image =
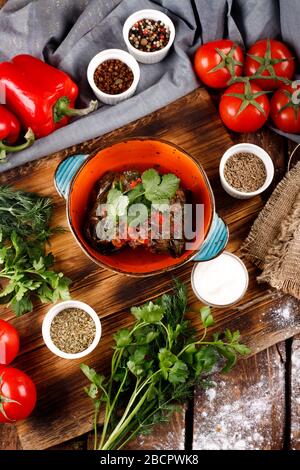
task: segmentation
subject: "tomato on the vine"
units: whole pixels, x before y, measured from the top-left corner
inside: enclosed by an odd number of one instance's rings
[[[0,364],[7,365],[11,363],[17,355],[19,350],[19,336],[17,330],[9,323],[1,319],[0,320]]]
[[[0,423],[10,423],[27,418],[31,413],[36,403],[36,388],[33,382],[27,374],[15,368],[0,366]]]
[[[206,85],[213,88],[225,88],[230,80],[235,76],[241,76],[243,71],[244,57],[243,51],[237,44],[230,40],[224,39],[210,42],[200,46],[195,55],[194,62],[194,66],[196,73],[202,82]]]
[[[291,52],[285,44],[277,40],[271,39],[263,39],[252,45],[248,51],[245,62],[245,75],[250,77],[257,75],[254,82],[264,90],[272,90],[279,87],[293,78],[295,71],[295,62]]]
[[[294,88],[294,87],[285,85],[278,89],[274,94],[271,100],[271,106],[270,115],[275,126],[279,129],[285,132],[292,133],[300,133],[300,86]]]
[[[236,132],[246,133],[247,132],[254,132],[262,127],[267,120],[270,109],[270,104],[265,92],[258,86],[252,82],[246,81],[246,82],[233,84],[226,90],[221,99],[219,107],[219,111],[224,124],[230,129]]]

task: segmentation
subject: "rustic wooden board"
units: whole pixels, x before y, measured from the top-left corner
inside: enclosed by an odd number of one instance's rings
[[[212,377],[213,387],[203,390],[198,390],[195,396],[194,408],[195,412],[193,443],[193,450],[279,450],[283,448],[285,423],[285,353],[283,346],[280,351],[277,345],[245,360],[241,360],[229,374],[218,374]]]
[[[293,339],[291,350],[290,378],[290,390],[291,394],[290,399],[290,409],[291,413],[290,420],[290,448],[293,450],[300,450],[300,334]]]
[[[262,205],[260,198],[244,201],[235,200],[226,195],[220,186],[218,175],[218,165],[221,154],[233,143],[221,123],[206,91],[200,89],[186,97],[139,121],[96,140],[60,153],[1,175],[0,183],[9,183],[25,189],[52,196],[57,204],[54,223],[66,224],[64,202],[56,195],[52,182],[52,177],[58,163],[65,155],[79,151],[91,151],[100,146],[105,146],[120,138],[141,135],[159,136],[172,141],[193,154],[203,165],[211,181],[216,197],[218,211],[230,226],[231,238],[227,249],[236,252],[249,230],[251,224]],[[82,389],[85,382],[78,369],[79,363],[75,361],[67,362],[54,357],[45,347],[41,335],[41,322],[48,307],[37,305],[33,313],[16,320],[10,311],[1,307],[0,316],[11,320],[20,331],[22,343],[21,354],[15,364],[28,372],[37,383],[39,398],[38,405],[32,417],[26,421],[17,425],[21,443],[24,449],[43,449],[75,437],[91,429],[92,408]],[[131,323],[131,318],[128,314],[129,307],[154,297],[170,288],[170,274],[141,280],[127,278],[99,268],[83,255],[70,234],[58,234],[53,240],[52,249],[57,258],[57,268],[62,270],[73,279],[72,292],[73,298],[85,301],[93,306],[100,315],[103,326],[103,335],[100,346],[88,359],[88,363],[105,372],[110,358],[111,335],[116,330]],[[256,270],[248,264],[250,275],[250,287],[242,302],[230,310],[214,310],[217,330],[224,327],[238,328],[242,332],[244,341],[250,344],[254,353],[300,331],[299,303],[289,297],[276,294],[255,283]],[[174,272],[189,284],[192,263]],[[191,317],[197,325],[197,314],[191,312]],[[194,302],[195,298],[189,288],[190,301]]]

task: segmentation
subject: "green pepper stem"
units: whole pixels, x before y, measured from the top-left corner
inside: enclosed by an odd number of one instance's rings
[[[53,110],[54,122],[58,122],[66,116],[72,117],[77,116],[83,116],[88,114],[92,112],[97,109],[98,105],[97,101],[92,100],[87,108],[79,109],[77,109],[70,107],[70,99],[64,96],[63,95],[56,103]]]
[[[31,128],[28,128],[28,129],[24,137],[26,141],[22,144],[15,146],[6,145],[3,141],[0,141],[0,162],[4,162],[5,161],[7,152],[9,153],[13,153],[18,152],[27,148],[33,144],[35,140],[35,136]]]

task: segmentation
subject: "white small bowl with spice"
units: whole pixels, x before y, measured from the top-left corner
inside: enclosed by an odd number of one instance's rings
[[[47,313],[44,318],[42,326],[42,333],[45,344],[51,352],[60,357],[66,359],[79,359],[84,357],[91,353],[97,346],[100,340],[102,331],[100,319],[95,311],[88,305],[79,301],[72,300],[62,302],[53,306]]]
[[[161,11],[153,9],[145,9],[137,11],[128,17],[123,27],[123,37],[129,52],[140,62],[146,64],[153,64],[162,61],[167,55],[175,39],[175,27],[171,19]]]
[[[262,193],[268,188],[272,181],[274,176],[274,164],[269,154],[262,148],[254,144],[246,143],[242,143],[230,147],[223,155],[220,162],[219,169],[220,178],[223,189],[231,196],[238,199],[249,199]]]
[[[127,52],[119,49],[108,49],[100,52],[92,58],[88,66],[87,73],[87,77],[89,84],[99,101],[105,104],[114,105],[131,97],[135,92],[140,79],[140,67],[134,57]]]

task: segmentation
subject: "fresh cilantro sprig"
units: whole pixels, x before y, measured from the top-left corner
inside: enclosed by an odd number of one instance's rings
[[[165,204],[169,204],[179,187],[180,183],[180,179],[173,174],[166,174],[161,176],[155,169],[148,169],[142,175],[142,182],[137,184],[133,189],[123,192],[119,189],[114,187],[108,192],[107,201],[107,213],[108,217],[114,220],[121,216],[126,215],[128,210],[131,205],[139,203],[144,204],[150,212],[151,205],[158,209]],[[139,217],[133,217],[135,224],[144,222],[144,213]]]
[[[148,200],[154,204],[168,204],[175,194],[179,187],[180,179],[173,174],[167,174],[160,176],[158,172],[154,169],[149,169],[142,174],[142,182],[145,192],[145,196]]]
[[[46,252],[45,245],[53,231],[49,226],[52,210],[52,201],[48,198],[41,197],[34,194],[14,190],[6,186],[0,186],[0,278],[3,287],[0,291],[0,303],[8,304],[18,316],[33,310],[32,300],[35,296],[43,302],[55,302],[60,299],[66,300],[70,297],[68,287],[71,281],[60,272],[55,272],[51,269],[55,260],[52,254]]]
[[[91,383],[85,390],[92,399],[95,406],[94,426],[95,430],[95,449],[104,450],[121,449],[139,433],[148,433],[152,426],[160,422],[168,421],[178,402],[182,402],[191,396],[195,385],[203,383],[204,378],[217,366],[227,373],[233,366],[238,356],[247,354],[251,351],[239,342],[241,334],[227,330],[223,335],[215,334],[211,338],[207,338],[207,329],[213,325],[213,319],[210,307],[204,307],[199,311],[204,330],[201,338],[197,339],[189,322],[184,317],[187,307],[187,295],[185,286],[176,280],[173,294],[164,295],[155,302],[151,301],[141,306],[130,309],[136,321],[131,328],[121,329],[114,335],[115,345],[111,363],[111,375],[107,378],[82,363],[81,369]],[[101,439],[97,435],[97,422],[101,405],[105,410],[105,418]]]

